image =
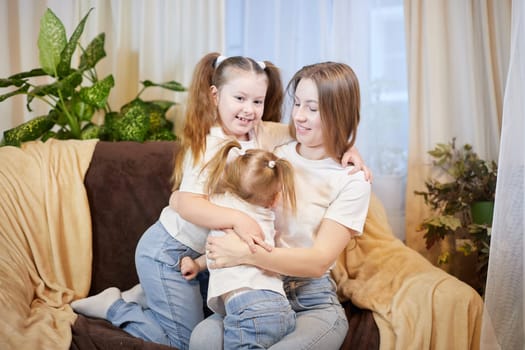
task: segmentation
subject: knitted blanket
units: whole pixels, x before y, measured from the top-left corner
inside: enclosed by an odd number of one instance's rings
[[[478,293],[468,285],[433,265],[418,253],[405,245],[393,235],[383,207],[377,197],[372,196],[363,235],[351,241],[340,256],[332,274],[337,283],[339,296],[342,300],[349,299],[357,306],[372,311],[380,333],[380,350],[397,349],[401,350],[412,349],[479,349],[483,303]]]
[[[77,296],[85,296],[89,290],[91,274],[91,221],[88,201],[83,182],[97,140],[83,141],[74,140],[60,141],[52,139],[45,143],[39,142],[27,142],[20,147],[0,147],[0,309],[2,313],[0,320],[0,349],[69,349],[71,341],[71,326],[77,317],[68,304]]]

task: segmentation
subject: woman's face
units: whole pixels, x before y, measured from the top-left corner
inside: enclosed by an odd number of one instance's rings
[[[264,101],[268,85],[268,81],[266,75],[262,74],[257,74],[240,70],[236,70],[230,73],[231,77],[226,84],[222,85],[219,91],[215,86],[211,86],[211,91],[214,97],[218,110],[221,126],[226,134],[234,137],[239,140],[248,140],[248,134],[262,118],[264,110]]]
[[[311,79],[301,79],[296,88],[294,99],[294,106],[292,112],[292,118],[294,123],[296,134],[296,138],[300,145],[299,152],[303,157],[311,159],[322,159],[328,157],[324,147],[323,133],[319,107],[318,92],[317,87]]]

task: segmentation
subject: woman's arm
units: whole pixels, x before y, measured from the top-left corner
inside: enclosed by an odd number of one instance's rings
[[[251,250],[255,251],[255,243],[266,249],[271,251],[273,247],[264,242],[264,235],[258,223],[250,216],[240,211],[233,209],[216,205],[210,202],[206,196],[194,193],[175,191],[170,197],[169,204],[182,218],[194,224],[212,229],[222,230],[227,229],[231,229],[237,233],[242,240],[247,243]]]
[[[320,226],[312,247],[306,248],[275,248],[270,252],[264,250],[257,247],[255,253],[251,253],[243,242],[235,235],[230,234],[220,237],[208,237],[206,248],[208,258],[214,261],[209,267],[216,268],[234,266],[243,264],[252,265],[288,276],[307,277],[318,277],[323,275],[336,260],[355,233],[356,232],[330,219],[324,219]]]

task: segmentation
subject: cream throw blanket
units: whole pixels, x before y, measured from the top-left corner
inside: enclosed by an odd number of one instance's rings
[[[351,299],[355,305],[372,311],[380,333],[380,349],[416,350],[427,349],[449,350],[454,349],[479,349],[483,302],[478,293],[471,287],[431,264],[417,252],[409,248],[393,235],[382,204],[376,197],[372,196],[363,235],[352,240],[340,256],[333,271],[333,276],[338,285],[338,292],[341,299]]]
[[[92,250],[90,210],[83,181],[91,159],[97,140],[83,141],[74,140],[60,141],[52,139],[46,142],[30,142],[23,144],[22,148],[0,147],[0,349],[69,349],[72,337],[71,328],[76,316],[68,304],[75,296],[86,296],[90,287]]]

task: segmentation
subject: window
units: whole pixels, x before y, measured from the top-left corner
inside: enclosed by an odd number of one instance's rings
[[[269,60],[281,68],[285,85],[294,73],[304,65],[329,60],[347,63],[354,69],[360,81],[362,100],[362,115],[357,140],[357,147],[374,173],[373,190],[383,202],[395,235],[404,240],[404,205],[408,136],[408,103],[403,4],[403,0],[274,0],[270,1],[226,0],[226,52],[227,56],[240,55],[248,56],[260,60]]]

